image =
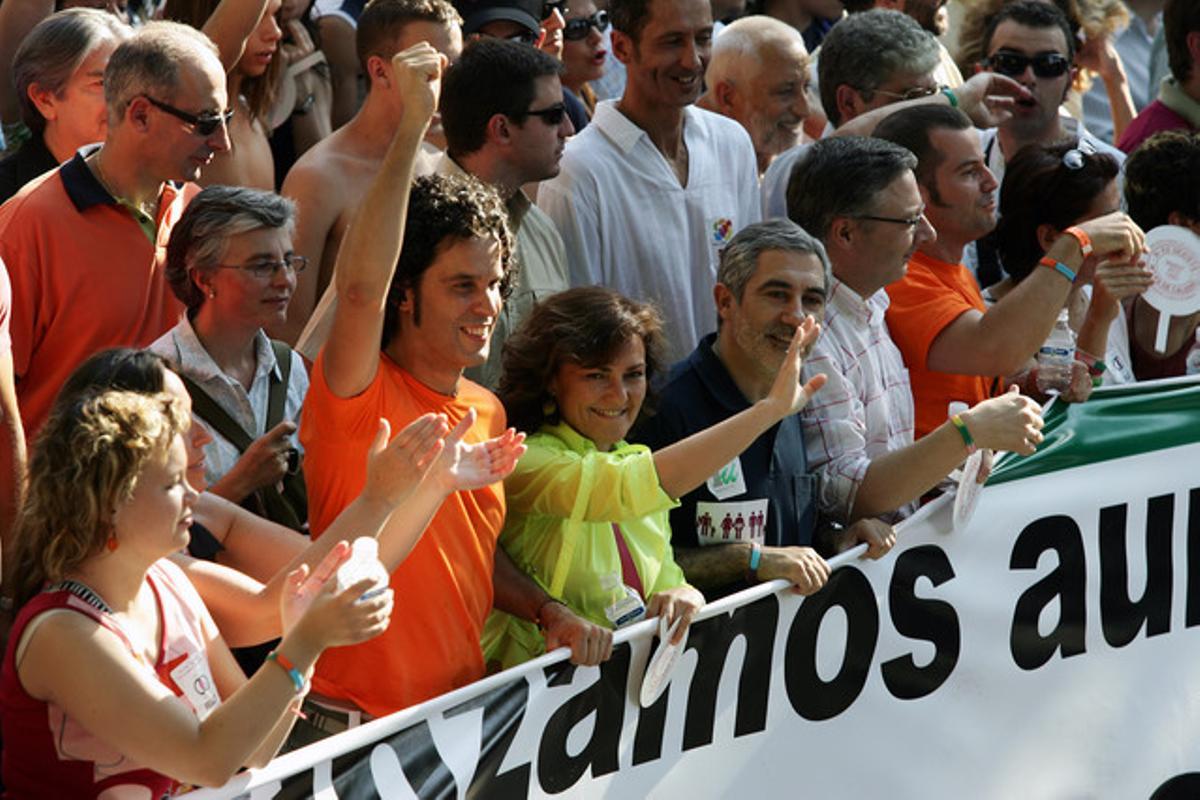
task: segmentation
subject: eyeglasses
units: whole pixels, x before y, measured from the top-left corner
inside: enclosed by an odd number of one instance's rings
[[[940,90],[936,87],[914,87],[902,93],[895,92],[879,89],[870,90],[869,91],[900,100],[912,100],[919,99],[931,96]],[[869,90],[861,90],[865,92]]]
[[[1086,157],[1096,155],[1097,151],[1091,141],[1084,139],[1080,139],[1075,147],[1069,150],[1062,156],[1062,164],[1070,170],[1075,171],[1082,169],[1086,163]]]
[[[573,19],[566,22],[563,31],[563,39],[570,41],[584,40],[589,34],[592,28],[601,34],[609,28],[609,16],[607,11],[601,10],[591,16]]]
[[[1010,77],[1016,77],[1024,73],[1027,67],[1032,66],[1034,75],[1045,79],[1060,77],[1070,69],[1070,62],[1064,55],[1057,53],[1040,53],[1031,57],[1018,53],[1003,51],[984,59],[984,65],[998,73]]]
[[[565,16],[567,3],[566,0],[543,0],[541,19],[544,20],[550,18],[555,11],[559,12],[560,16]]]
[[[915,216],[910,218],[901,218],[871,215],[856,215],[855,218],[859,219],[891,223],[901,225],[907,226],[910,232],[914,231],[924,217],[924,210],[923,210]]]
[[[536,116],[541,118],[548,125],[553,126],[557,126],[561,124],[566,113],[566,106],[562,103],[561,102],[544,109],[534,110],[528,110],[514,116],[523,117]]]
[[[206,137],[212,135],[221,125],[227,125],[234,115],[234,109],[230,108],[224,114],[209,112],[197,115],[182,110],[147,95],[143,95],[147,101],[157,108],[171,115],[192,126],[195,135]]]
[[[281,261],[267,260],[262,260],[243,265],[216,265],[216,269],[235,269],[243,271],[257,279],[265,281],[271,279],[279,269],[288,270],[295,274],[303,272],[307,266],[308,260],[305,256],[294,254],[287,254]]]

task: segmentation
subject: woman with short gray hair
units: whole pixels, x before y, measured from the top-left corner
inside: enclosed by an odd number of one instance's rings
[[[307,512],[299,450],[294,437],[309,379],[302,361],[286,344],[269,339],[263,328],[283,323],[298,273],[306,267],[306,260],[292,251],[295,210],[294,203],[271,192],[212,185],[196,196],[173,229],[167,252],[166,279],[187,310],[184,319],[149,348],[176,365],[193,399],[194,410],[215,438],[204,449],[209,490],[248,507],[265,517],[298,530],[306,527]]]
[[[95,9],[75,8],[56,13],[39,23],[22,42],[14,57],[12,78],[21,108],[22,120],[32,134],[31,138],[15,152],[0,162],[0,204],[17,193],[23,185],[72,157],[80,147],[104,140],[107,127],[107,114],[103,89],[104,70],[112,53],[131,33],[131,29],[113,15]]]

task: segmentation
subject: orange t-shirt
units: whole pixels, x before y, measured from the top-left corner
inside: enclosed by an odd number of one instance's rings
[[[359,645],[328,649],[320,659],[312,682],[319,694],[348,700],[373,716],[382,716],[421,702],[481,678],[485,670],[480,644],[482,626],[492,607],[494,554],[506,510],[501,482],[483,489],[453,494],[442,504],[415,548],[390,577],[396,603],[391,623],[385,634]],[[310,529],[318,537],[365,486],[366,455],[382,417],[389,420],[393,435],[425,412],[445,413],[453,426],[473,407],[478,419],[463,439],[477,443],[501,434],[505,427],[505,414],[496,396],[463,377],[456,397],[445,396],[424,385],[381,353],[376,377],[360,395],[352,398],[336,398],[324,380],[322,354],[315,363],[301,419],[300,438],[304,446]]]
[[[891,302],[885,316],[890,335],[901,352],[909,372],[915,407],[915,438],[921,438],[947,420],[949,402],[962,401],[971,406],[992,396],[995,377],[939,372],[928,369],[927,362],[930,347],[939,334],[962,314],[972,309],[986,313],[986,306],[972,274],[960,264],[951,264],[918,252],[909,261],[906,277],[885,288]]]
[[[178,189],[166,184],[159,198],[156,239],[153,243],[128,209],[115,203],[78,155],[59,169],[34,180],[0,208],[0,254],[7,266],[13,287],[12,347],[18,401],[27,439],[31,442],[45,420],[61,386],[77,366],[93,353],[116,346],[145,347],[175,325],[183,309],[164,278],[166,246],[173,226],[199,188],[189,183]]]

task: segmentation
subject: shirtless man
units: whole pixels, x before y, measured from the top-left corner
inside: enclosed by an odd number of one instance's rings
[[[338,249],[355,211],[381,165],[403,111],[392,89],[392,55],[425,40],[452,62],[456,60],[462,48],[459,15],[446,0],[374,0],[361,16],[357,31],[358,53],[371,88],[361,109],[351,121],[305,153],[288,174],[281,193],[297,202],[299,212],[294,242],[296,253],[307,257],[313,268],[300,273],[284,326],[269,333],[295,345],[326,287],[330,284]],[[433,173],[438,154],[427,144],[424,162],[414,166],[416,175]],[[436,116],[431,127],[439,137],[441,128]],[[297,348],[307,357],[315,360],[316,353]]]

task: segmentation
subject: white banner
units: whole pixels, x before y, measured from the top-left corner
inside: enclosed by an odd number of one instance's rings
[[[197,792],[189,798],[511,797],[706,798],[779,794],[826,798],[1143,798],[1198,796],[1200,769],[1200,498],[1200,445],[1188,445],[988,486],[967,529],[952,531],[951,497],[933,502],[902,527],[895,550],[878,563],[843,555],[827,588],[806,600],[773,583],[708,606],[695,623],[667,692],[650,709],[636,701],[656,625],[649,621],[619,633],[613,659],[601,668],[569,668],[556,653],[276,760],[220,789]]]

